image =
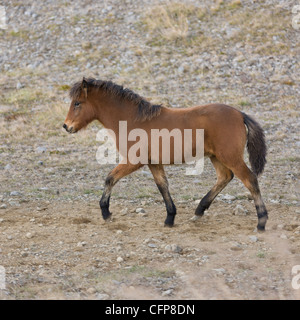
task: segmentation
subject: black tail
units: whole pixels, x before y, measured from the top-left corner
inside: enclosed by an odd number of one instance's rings
[[[249,159],[251,166],[252,170],[257,176],[263,172],[266,161],[266,156],[267,150],[265,140],[265,136],[263,130],[259,124],[253,119],[249,116],[243,113],[244,122],[248,129],[248,135],[247,148],[249,155]]]

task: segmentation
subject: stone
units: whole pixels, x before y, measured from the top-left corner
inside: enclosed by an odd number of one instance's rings
[[[6,170],[10,170],[12,168],[11,164],[7,164],[4,168]]]
[[[96,296],[97,299],[100,300],[108,300],[110,298],[109,295],[105,294],[98,293]]]
[[[162,296],[168,296],[172,294],[173,290],[171,289],[169,289],[165,291],[162,293]]]
[[[222,275],[226,273],[224,272],[226,272],[224,268],[217,268],[215,269],[211,269],[214,271],[218,273],[218,274],[222,274]]]
[[[10,196],[19,196],[22,194],[20,192],[16,191],[12,191],[11,193],[10,191]]]
[[[184,250],[181,247],[176,244],[172,244],[170,245],[166,245],[165,248],[166,251],[177,253],[180,253]]]
[[[88,49],[92,48],[92,46],[91,42],[87,41],[83,42],[82,41],[81,45],[83,49]]]
[[[224,194],[226,195],[222,195],[221,198],[223,200],[232,201],[236,199],[236,197],[228,194]]]
[[[258,240],[258,238],[254,235],[250,236],[249,237],[250,241],[253,242],[257,242]]]
[[[40,146],[36,148],[36,153],[41,153],[39,154],[44,153],[48,150],[47,149],[46,147],[42,147]]]
[[[92,287],[90,288],[88,288],[87,291],[88,294],[95,294],[96,293],[96,289]]]
[[[117,260],[118,263],[121,263],[125,260],[121,257],[118,257]]]

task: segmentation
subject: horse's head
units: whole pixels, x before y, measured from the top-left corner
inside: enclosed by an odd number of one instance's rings
[[[69,110],[67,116],[63,125],[63,127],[67,132],[71,133],[75,133],[81,129],[85,127],[92,121],[95,119],[95,110],[93,105],[89,99],[88,94],[89,89],[88,82],[84,77],[82,82],[78,82],[74,84],[70,91],[71,102]]]

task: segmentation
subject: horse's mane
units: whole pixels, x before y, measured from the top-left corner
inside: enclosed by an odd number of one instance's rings
[[[101,91],[108,95],[112,95],[118,99],[127,101],[132,103],[138,107],[137,116],[136,120],[143,121],[149,120],[159,115],[161,111],[162,105],[154,105],[139,95],[135,93],[131,90],[126,88],[125,89],[121,86],[116,84],[111,81],[107,81],[97,80],[93,78],[89,78],[85,79],[88,85],[88,91],[90,87],[91,88]],[[82,88],[81,86],[82,82],[76,82],[71,88],[69,92],[71,99],[77,99],[80,97]]]

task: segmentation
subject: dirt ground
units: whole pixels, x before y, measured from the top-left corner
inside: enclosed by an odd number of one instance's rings
[[[183,299],[299,299],[299,291],[292,288],[292,266],[299,264],[300,243],[299,238],[300,225],[299,211],[296,207],[277,204],[268,204],[269,218],[266,233],[257,233],[255,229],[257,221],[253,201],[248,200],[246,196],[233,200],[216,200],[206,214],[200,219],[194,222],[190,220],[196,206],[195,201],[179,201],[175,227],[171,228],[164,227],[165,209],[157,194],[153,200],[151,196],[145,200],[135,200],[133,204],[126,200],[112,200],[113,219],[109,222],[103,222],[97,200],[83,201],[23,201],[16,207],[11,207],[1,210],[1,264],[6,267],[7,289],[0,292],[3,299]],[[133,177],[121,185],[124,189],[128,183],[138,189],[138,184]],[[233,214],[238,202],[248,214]],[[143,176],[139,183],[154,185],[152,179]],[[145,213],[134,212],[142,205]],[[132,192],[132,200],[137,195]]]
[[[300,299],[300,294],[292,267],[300,265],[299,148],[300,144],[299,83],[299,31],[292,27],[294,1],[200,1],[117,1],[49,1],[42,7],[39,1],[32,0],[25,4],[15,1],[6,1],[7,28],[0,31],[0,264],[5,270],[5,289],[0,290],[0,299],[217,299]],[[68,90],[73,82],[81,80],[83,75],[122,84],[152,101],[172,107],[185,107],[213,102],[227,103],[256,118],[265,130],[268,152],[266,169],[258,181],[269,215],[265,233],[256,232],[257,219],[254,204],[242,183],[235,178],[215,200],[203,217],[195,222],[191,220],[198,203],[214,184],[216,177],[212,165],[206,160],[204,171],[200,176],[185,176],[185,166],[171,166],[166,168],[171,194],[178,209],[174,228],[163,227],[166,214],[164,203],[147,167],[121,180],[113,190],[111,201],[112,221],[102,221],[99,205],[105,178],[114,165],[99,165],[95,159],[99,144],[95,136],[102,125],[95,123],[76,135],[69,135],[61,128],[69,106]]]

